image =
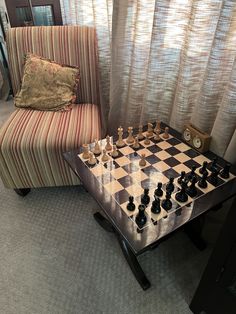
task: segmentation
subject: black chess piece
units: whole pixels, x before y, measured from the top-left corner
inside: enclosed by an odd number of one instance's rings
[[[150,201],[150,196],[147,194],[149,194],[149,190],[150,189],[146,188],[144,189],[144,193],[141,197],[141,203],[145,205],[148,205]]]
[[[196,168],[196,166],[192,166],[190,174],[188,176],[188,180],[191,181],[193,177],[196,177],[196,172],[195,174]]]
[[[133,196],[129,196],[129,203],[127,205],[127,210],[132,211],[136,210],[135,209],[135,204],[133,203],[134,199],[134,197]]]
[[[213,170],[210,176],[209,177],[208,181],[213,185],[216,186],[218,182],[219,169],[218,171],[216,168],[213,168]]]
[[[197,178],[195,177],[193,177],[191,181],[191,183],[189,187],[187,189],[187,191],[186,189],[188,195],[193,198],[194,197],[197,195],[197,190],[195,184],[196,186]]]
[[[220,176],[224,179],[228,179],[230,175],[229,174],[231,165],[230,163],[226,163],[226,165],[224,167],[220,172]]]
[[[165,210],[169,211],[172,207],[172,203],[170,199],[171,197],[171,193],[167,191],[166,194],[165,198],[162,202],[162,206]]]
[[[202,174],[206,172],[207,172],[208,175],[208,173],[207,169],[208,163],[207,161],[204,161],[202,166],[199,170],[199,173]]]
[[[174,179],[172,176],[169,180],[169,181],[166,186],[166,191],[170,192],[171,194],[174,190],[174,186],[173,181],[174,183]]]
[[[142,204],[138,206],[138,209],[139,211],[135,219],[136,222],[139,228],[142,228],[145,224],[147,220],[145,212],[145,206],[146,205]]]
[[[203,189],[207,188],[207,184],[208,185],[206,180],[208,175],[207,171],[206,173],[205,171],[202,176],[198,182],[198,186]]]
[[[209,169],[212,173],[213,171],[218,169],[217,166],[217,157],[214,157],[208,168],[209,168]]]
[[[158,181],[157,188],[154,193],[155,196],[160,197],[163,195],[162,184],[163,183],[159,182]]]
[[[182,203],[187,202],[188,198],[188,196],[186,192],[187,187],[187,183],[184,179],[184,181],[182,181],[181,186],[181,190],[175,194],[175,197],[177,201]]]
[[[179,185],[180,184],[181,186],[181,182],[184,180],[185,176],[185,173],[186,175],[185,171],[181,171],[181,174],[177,181]]]
[[[159,214],[161,211],[160,203],[160,199],[159,197],[155,197],[154,201],[152,203],[151,212],[155,214]]]

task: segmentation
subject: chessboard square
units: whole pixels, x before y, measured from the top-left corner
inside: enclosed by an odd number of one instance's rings
[[[180,151],[174,147],[173,146],[168,148],[167,147],[166,152],[167,152],[171,155],[174,156],[180,153]]]
[[[152,152],[153,154],[158,152],[162,150],[161,148],[156,145],[151,145],[153,146],[149,146],[148,149],[148,150]]]
[[[160,182],[163,184],[167,183],[169,180],[164,174],[160,172],[156,172],[155,174],[150,177],[150,178],[155,184],[157,187],[157,183]]]
[[[99,164],[95,167],[93,169],[92,167],[90,171],[96,176],[101,176],[101,175],[106,173],[108,170],[105,168],[104,167],[102,164]]]
[[[116,179],[119,179],[126,176],[127,174],[127,173],[123,168],[119,167],[120,168],[116,168],[111,171],[112,176]]]
[[[161,141],[163,142],[160,142],[156,145],[163,150],[165,150],[172,147],[173,146],[166,141]]]
[[[177,145],[181,143],[181,141],[173,137],[173,138],[168,139],[167,142],[173,146]]]
[[[133,152],[135,153],[132,153],[126,156],[131,162],[135,160],[140,160],[140,156],[136,153],[138,152]]]
[[[185,165],[191,169],[193,166],[197,168],[201,166],[201,165],[194,160],[192,159],[189,160],[183,163],[185,164]]]
[[[155,154],[160,160],[164,160],[169,158],[172,156],[170,154],[163,150],[164,151],[161,151]]]
[[[143,172],[150,177],[152,176],[157,172],[159,172],[159,170],[158,170],[154,167],[151,165],[150,166],[143,168],[142,169]]]
[[[142,171],[138,171],[133,173],[129,176],[131,177],[138,182],[142,181],[148,178],[148,175],[146,174]]]
[[[97,176],[97,180],[103,185],[107,185],[106,184],[115,180],[111,173],[109,172],[105,172],[105,173],[99,176]]]
[[[180,144],[175,145],[175,149],[176,147],[179,151],[184,152],[190,149],[191,148],[187,145],[181,142]]]
[[[137,184],[134,184],[126,188],[126,191],[132,196],[134,196],[135,194],[136,197],[142,195],[143,191],[143,188],[141,186]]]
[[[124,189],[125,190],[122,190],[114,194],[114,197],[119,204],[122,204],[128,201],[129,200],[129,196],[130,196],[128,192]]]
[[[103,168],[104,167],[109,171],[113,171],[111,170],[121,167],[115,162],[117,161],[111,160],[103,164]]]
[[[179,177],[181,173],[183,171],[185,171],[186,174],[190,172],[191,169],[185,165],[184,164],[180,164],[172,168],[175,170],[175,171],[179,173]]]
[[[140,157],[142,154],[145,154],[145,157],[147,157],[153,154],[152,153],[152,152],[145,148],[143,149],[142,149],[138,151],[137,152],[137,153]]]
[[[209,163],[212,161],[203,155],[200,155],[193,158],[193,160],[194,160],[200,164],[202,165],[204,161],[208,162]]]
[[[171,167],[173,167],[181,163],[176,159],[173,157],[169,157],[171,158],[165,159],[165,163]]]
[[[154,189],[155,189],[157,184],[149,178],[140,182],[141,186],[143,189],[148,188],[149,190]]]
[[[151,165],[156,163],[161,160],[155,155],[151,155],[147,157],[146,160],[147,161],[148,161]]]
[[[134,178],[129,175],[127,175],[123,177],[118,179],[117,181],[125,188],[132,185],[136,182]]]
[[[122,157],[118,158],[117,157],[116,161],[118,165],[122,166],[126,165],[130,163],[130,160],[125,156]]]
[[[190,150],[185,151],[185,154],[191,158],[192,158],[196,157],[200,155],[201,154],[193,149],[188,149]]]
[[[133,150],[137,152],[137,151],[145,148],[144,146],[139,143],[140,144],[139,148],[136,148],[132,147]]]
[[[168,179],[173,178],[177,178],[179,175],[180,174],[173,169],[171,168],[163,172],[163,173]]]
[[[130,146],[126,146],[124,147],[119,149],[120,152],[124,155],[128,155],[135,152],[134,151]]]
[[[111,150],[108,154],[112,159],[116,159],[121,157],[124,155],[118,150],[117,149],[118,155],[116,157],[112,156],[111,157],[112,152]]]
[[[185,161],[189,160],[189,157],[183,153],[182,152],[178,154],[176,156],[175,154],[175,159],[176,159],[182,163],[187,162]]]
[[[170,166],[168,165],[163,161],[160,161],[155,164],[153,164],[153,168],[154,167],[159,171],[162,173],[167,170],[170,169]]]
[[[121,167],[128,173],[132,173],[137,171],[141,168],[133,163],[129,163],[131,164],[128,164],[124,166]]]
[[[123,187],[118,181],[114,180],[114,181],[108,183],[104,185],[104,186],[108,193],[112,195],[124,189]]]
[[[150,139],[149,138],[150,143],[148,144],[143,143],[146,141],[144,140],[143,139],[140,143],[142,146],[147,147],[154,145],[154,142]]]

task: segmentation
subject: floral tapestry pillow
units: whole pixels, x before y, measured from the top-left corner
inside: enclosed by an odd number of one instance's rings
[[[54,62],[32,54],[27,54],[24,68],[21,89],[15,96],[15,107],[43,110],[52,110],[56,111],[61,110],[66,110],[70,109],[72,103],[74,103],[76,98],[76,91],[79,79],[79,70],[77,67],[63,66]]]

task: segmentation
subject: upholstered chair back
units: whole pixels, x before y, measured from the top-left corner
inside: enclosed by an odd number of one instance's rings
[[[80,70],[80,81],[78,93],[78,98],[80,103],[91,103],[100,105],[98,72],[97,61],[97,45],[95,29],[91,27],[71,26],[36,26],[34,27],[25,27],[11,28],[7,34],[7,43],[9,63],[9,67],[13,90],[14,95],[20,88],[24,62],[24,57],[26,53],[30,52],[66,65],[79,66]]]

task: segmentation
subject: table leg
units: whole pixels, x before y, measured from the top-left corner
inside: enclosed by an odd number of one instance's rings
[[[116,234],[119,243],[126,260],[130,267],[133,274],[143,290],[147,290],[151,285],[140,265],[136,256],[131,249],[127,241],[119,234],[108,220],[102,215],[98,212],[93,215],[95,219],[102,228],[109,232],[112,232]]]

